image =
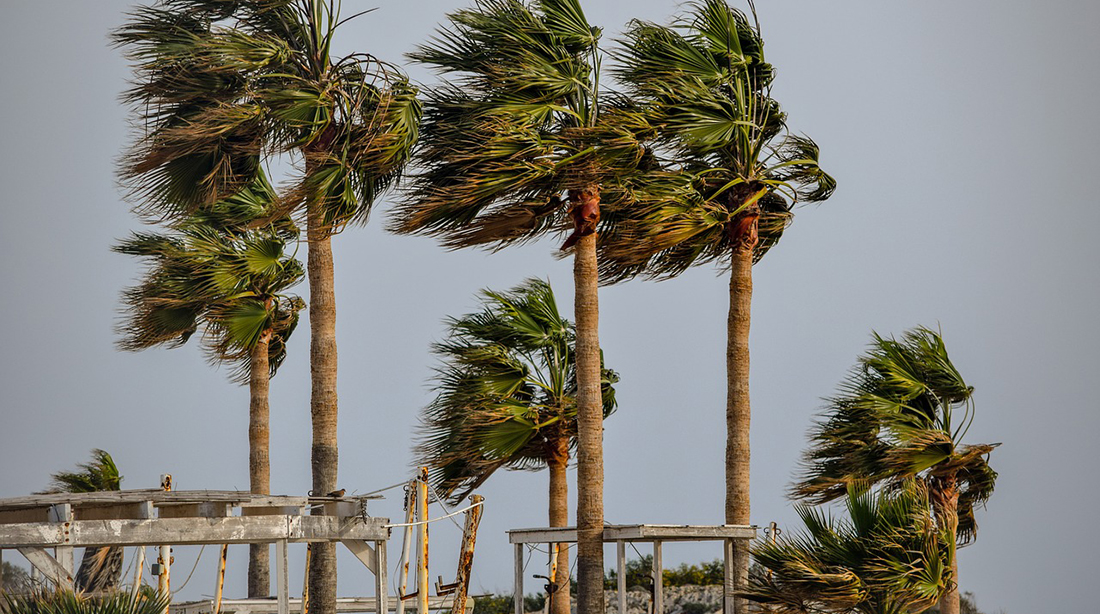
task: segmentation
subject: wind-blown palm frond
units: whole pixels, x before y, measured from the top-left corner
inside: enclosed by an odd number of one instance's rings
[[[111,455],[102,449],[92,449],[92,459],[86,463],[79,463],[77,471],[62,471],[52,475],[49,487],[40,493],[83,493],[120,490],[122,477]],[[85,548],[74,582],[77,589],[84,592],[95,592],[108,590],[117,586],[122,572],[123,552],[122,547]]]
[[[638,139],[653,152],[660,172],[637,173],[624,179],[622,206],[611,212],[609,228],[601,240],[601,275],[608,284],[640,275],[656,278],[671,278],[700,263],[724,262],[745,238],[746,227],[740,221],[749,215],[758,227],[759,241],[754,237],[754,259],[758,259],[777,242],[792,218],[791,207],[798,202],[822,202],[832,194],[836,182],[818,166],[819,148],[810,138],[787,133],[785,115],[770,92],[775,70],[764,59],[762,37],[746,15],[719,0],[688,4],[692,10],[671,27],[635,20],[622,40],[623,50],[616,57],[615,74],[626,90],[621,111],[633,118]]]
[[[332,231],[350,222],[365,222],[375,198],[398,179],[417,135],[420,111],[415,89],[396,68],[364,53],[331,58],[331,42],[341,18],[333,5],[317,0],[244,0],[214,3],[200,0],[165,0],[133,11],[127,23],[113,33],[113,40],[135,64],[136,77],[125,98],[140,110],[142,135],[123,164],[122,174],[139,211],[157,218],[179,219],[240,192],[256,179],[263,155],[304,152],[308,159],[283,202],[284,211],[304,211],[307,201],[324,208],[324,226]]]
[[[895,490],[869,491],[853,485],[846,490],[845,499],[847,518],[834,519],[817,508],[801,506],[797,510],[805,527],[804,533],[773,542],[763,541],[754,546],[753,553],[759,566],[750,576],[750,586],[744,595],[749,599],[769,607],[769,611],[780,613],[824,612],[874,614],[905,614],[931,606],[951,583],[950,560],[950,534],[938,528],[930,515],[928,494],[922,482],[908,481]]]
[[[433,384],[439,395],[424,411],[416,461],[429,467],[432,480],[440,491],[458,501],[474,490],[501,467],[523,470],[540,470],[552,459],[565,463],[576,445],[576,380],[573,324],[559,314],[553,292],[547,281],[532,279],[508,292],[483,291],[483,310],[448,321],[448,340],[435,344],[432,350],[443,359]],[[619,376],[605,367],[602,385],[605,417],[615,410],[614,386]]]
[[[543,0],[529,3],[516,0],[478,0],[472,8],[449,14],[449,24],[409,57],[437,69],[448,81],[428,92],[417,157],[422,167],[409,188],[409,198],[395,209],[390,228],[396,232],[438,235],[448,249],[479,245],[495,248],[571,228],[567,193],[599,185],[605,192],[603,204],[613,203],[618,177],[633,172],[645,154],[631,132],[602,113],[598,76],[600,63],[600,29],[589,24],[577,0]]]
[[[118,345],[124,350],[137,351],[160,345],[179,347],[201,328],[205,330],[203,342],[211,362],[233,364],[232,379],[246,383],[251,369],[251,351],[262,338],[268,345],[268,369],[273,376],[286,355],[286,341],[296,327],[303,300],[283,293],[302,279],[304,271],[300,262],[285,253],[286,243],[297,239],[297,228],[284,216],[257,230],[246,229],[255,220],[270,217],[274,194],[261,174],[250,188],[204,209],[201,213],[164,234],[140,233],[114,246],[116,252],[142,257],[150,264],[140,284],[123,291],[125,311],[118,329],[122,337]]]
[[[997,475],[988,464],[988,455],[997,444],[967,445],[960,443],[973,419],[972,392],[950,359],[940,334],[925,328],[915,328],[897,339],[874,335],[872,344],[841,388],[841,394],[829,400],[823,419],[811,430],[811,446],[805,456],[801,477],[792,488],[792,496],[819,504],[842,496],[851,484],[865,482],[895,485],[917,477],[927,482],[939,515],[957,513],[957,537],[961,544],[972,540],[976,532],[975,506],[983,506],[992,493]]]

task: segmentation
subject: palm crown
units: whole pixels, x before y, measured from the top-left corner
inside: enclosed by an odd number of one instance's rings
[[[942,515],[951,504],[946,498],[957,497],[957,536],[963,544],[973,538],[977,529],[974,507],[983,506],[993,493],[997,475],[987,462],[988,454],[997,444],[961,444],[973,418],[972,392],[951,361],[941,336],[925,327],[908,331],[899,339],[885,338],[875,334],[870,348],[841,389],[841,394],[830,400],[826,417],[813,428],[802,477],[792,488],[793,496],[821,503],[843,496],[850,484],[872,482],[897,484],[918,476],[929,484],[933,504]]]
[[[139,8],[126,25],[114,33],[114,39],[137,64],[135,84],[126,98],[142,108],[146,133],[128,157],[123,172],[142,210],[157,216],[179,217],[232,195],[249,185],[260,169],[262,155],[303,152],[307,162],[294,187],[280,199],[285,211],[308,203],[320,209],[325,227],[331,231],[351,221],[365,221],[375,197],[399,177],[417,133],[419,106],[415,90],[398,70],[366,54],[352,54],[338,59],[330,56],[333,35],[340,22],[334,5],[316,0],[162,0],[156,6]]]
[[[449,321],[449,340],[434,345],[434,351],[445,361],[437,372],[435,387],[440,394],[425,411],[418,457],[431,468],[432,478],[442,492],[459,500],[484,482],[500,467],[537,471],[551,462],[565,463],[576,444],[576,379],[573,324],[559,314],[551,287],[545,281],[533,279],[507,293],[484,291],[484,310]],[[616,408],[614,385],[618,380],[617,373],[603,368],[602,389],[605,418]]]
[[[601,111],[599,29],[589,24],[577,0],[540,0],[526,4],[517,0],[478,0],[473,8],[450,14],[450,25],[409,57],[432,66],[453,79],[428,92],[418,157],[424,168],[411,184],[411,199],[396,209],[392,227],[396,232],[437,234],[452,248],[530,240],[549,231],[563,230],[570,225],[564,193],[617,183],[616,178],[638,164],[642,151],[629,131],[615,128]]]
[[[286,341],[298,323],[298,314],[305,304],[299,297],[283,294],[303,277],[302,264],[285,253],[286,242],[297,238],[297,230],[284,218],[275,225],[260,229],[228,232],[237,216],[247,212],[263,212],[273,194],[261,174],[251,188],[208,208],[202,216],[178,225],[167,234],[137,233],[114,248],[118,252],[146,258],[151,264],[140,284],[125,290],[123,297],[126,310],[119,327],[121,348],[136,351],[159,345],[174,347],[184,344],[198,330],[205,327],[204,344],[213,361],[234,364],[234,379],[247,381],[251,368],[251,350],[262,340],[268,343],[268,368],[273,376],[286,356]]]
[[[672,27],[636,21],[626,33],[614,72],[627,93],[619,101],[636,126],[649,126],[648,131],[638,131],[660,168],[632,176],[624,183],[626,205],[615,210],[616,232],[603,235],[601,272],[608,282],[643,274],[658,278],[675,276],[693,265],[725,259],[744,242],[759,257],[777,240],[790,219],[793,203],[826,200],[836,184],[818,165],[818,148],[811,139],[787,133],[784,113],[770,92],[775,70],[765,61],[759,28],[750,24],[746,15],[719,0],[691,3],[692,12]],[[759,239],[748,226],[759,217]]]

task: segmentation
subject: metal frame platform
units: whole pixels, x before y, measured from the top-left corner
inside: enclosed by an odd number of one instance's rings
[[[619,613],[626,612],[626,598],[625,545],[631,542],[651,542],[653,547],[654,594],[653,601],[653,614],[663,614],[662,576],[661,545],[667,541],[722,541],[724,548],[724,574],[723,593],[725,614],[733,614],[733,551],[735,540],[749,541],[756,537],[757,527],[742,525],[690,525],[632,524],[628,525],[605,525],[603,536],[604,543],[614,542],[616,546],[617,575],[618,579],[617,593]],[[537,528],[517,529],[508,531],[510,541],[515,547],[514,590],[515,614],[523,614],[523,549],[526,544],[550,544],[577,543],[577,532],[575,527],[554,528],[541,527]]]

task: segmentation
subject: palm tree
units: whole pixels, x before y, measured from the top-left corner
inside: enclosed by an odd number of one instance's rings
[[[135,84],[128,94],[147,130],[126,161],[122,173],[142,211],[157,217],[182,217],[236,192],[253,180],[266,155],[288,155],[299,161],[292,186],[279,199],[282,211],[294,211],[304,218],[307,230],[311,341],[312,491],[324,494],[337,489],[337,364],[331,236],[349,224],[366,222],[374,200],[399,178],[417,134],[420,112],[417,91],[396,68],[362,52],[334,58],[331,51],[341,20],[336,2],[321,0],[161,0],[155,6],[139,8],[113,37],[137,64]],[[335,546],[323,543],[312,550],[310,592],[314,614],[335,614]]]
[[[821,613],[900,614],[923,610],[933,604],[946,588],[950,578],[950,534],[937,526],[928,512],[928,494],[922,482],[909,481],[895,490],[887,489],[877,493],[852,486],[846,491],[845,506],[849,517],[836,520],[814,507],[798,506],[797,510],[805,527],[805,534],[772,543],[765,540],[752,550],[759,567],[754,567],[746,597],[765,606],[765,611],[781,614]]]
[[[784,114],[770,92],[775,71],[764,59],[760,27],[751,25],[747,16],[720,0],[706,0],[692,5],[693,12],[678,19],[674,27],[634,21],[626,34],[615,71],[627,94],[620,102],[651,150],[653,168],[627,179],[623,206],[612,212],[614,232],[603,233],[600,244],[601,277],[609,284],[640,275],[657,279],[673,278],[694,265],[716,262],[730,269],[730,303],[727,327],[727,431],[725,521],[731,524],[751,524],[749,490],[750,467],[749,336],[753,265],[778,239],[791,218],[794,203],[822,201],[831,195],[836,183],[817,166],[818,148],[812,140],[787,133]],[[743,584],[748,570],[748,551],[737,548],[737,580]]]
[[[297,229],[284,218],[276,225],[257,230],[234,230],[231,224],[251,211],[264,212],[263,203],[270,205],[273,194],[266,181],[259,181],[250,189],[214,205],[200,217],[179,225],[171,234],[137,234],[116,246],[114,251],[146,258],[152,263],[141,283],[124,291],[125,314],[119,328],[122,350],[138,351],[157,346],[180,347],[199,329],[204,329],[203,341],[212,363],[232,365],[231,379],[249,384],[249,472],[251,493],[270,494],[269,417],[269,381],[285,359],[287,342],[297,323],[303,300],[283,293],[303,278],[301,263],[284,253],[285,242],[297,240]],[[269,548],[266,544],[250,545],[249,572],[249,597],[267,596],[270,589]]]
[[[871,346],[843,385],[839,395],[829,401],[825,417],[811,431],[811,447],[806,453],[802,475],[791,491],[795,497],[817,503],[830,501],[843,496],[854,483],[881,484],[891,488],[915,478],[926,483],[937,524],[957,539],[951,540],[949,553],[955,581],[940,604],[942,613],[958,614],[959,602],[956,545],[965,545],[976,537],[975,507],[984,506],[994,490],[997,473],[988,465],[988,455],[997,444],[964,445],[961,441],[973,420],[972,388],[967,385],[951,361],[940,334],[920,326],[903,334],[900,340],[874,334]]]
[[[91,453],[92,457],[89,462],[79,464],[76,471],[62,471],[52,475],[50,485],[39,494],[64,493],[84,493],[120,490],[122,478],[117,467],[110,454],[100,449],[93,449]],[[122,547],[85,548],[75,580],[75,588],[82,592],[100,592],[115,589],[118,585],[122,571],[123,551]]]
[[[563,527],[569,525],[567,466],[577,443],[577,381],[574,325],[560,315],[549,283],[533,278],[507,293],[485,291],[482,311],[449,321],[449,339],[433,348],[445,363],[437,372],[435,389],[440,393],[424,413],[417,463],[430,467],[430,479],[439,491],[457,502],[484,483],[497,469],[532,470],[549,469],[549,527]],[[556,565],[566,580],[556,579],[558,587],[552,594],[552,614],[569,614],[568,550],[561,548]],[[616,373],[602,368],[601,392],[604,418],[615,410]]]
[[[606,188],[613,188],[643,160],[634,136],[616,126],[602,110],[599,83],[600,29],[589,24],[578,0],[477,0],[473,8],[452,13],[437,37],[409,56],[428,65],[452,79],[428,92],[418,158],[423,170],[414,180],[409,199],[396,208],[391,230],[440,236],[448,249],[479,246],[497,249],[552,233],[573,230],[562,249],[572,249],[574,260],[578,426],[578,574],[580,611],[603,611],[603,501],[602,412],[595,240],[602,206],[608,204]]]

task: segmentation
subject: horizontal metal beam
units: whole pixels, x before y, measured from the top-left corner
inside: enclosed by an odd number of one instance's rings
[[[28,523],[0,525],[0,548],[8,548],[73,546],[78,547],[157,545],[235,544],[272,542],[284,539],[291,543],[314,542],[334,542],[344,540],[384,541],[389,538],[388,518],[343,518],[328,516],[247,516],[215,518],[162,518],[142,520],[126,519],[104,520],[78,520],[65,523]]]
[[[604,529],[603,542],[629,541],[715,541],[729,539],[755,539],[757,527],[745,525],[644,525],[606,525]],[[574,543],[578,539],[575,527],[563,527],[561,528],[539,528],[517,529],[508,531],[510,543]]]
[[[222,612],[231,611],[237,614],[277,614],[277,602],[271,599],[242,599],[236,600],[222,599]],[[360,597],[356,598],[336,598],[336,612],[375,612],[377,608],[377,599],[372,597]],[[195,602],[175,603],[170,608],[170,614],[213,614],[213,600],[205,600]],[[449,609],[452,603],[452,596],[439,597],[434,595],[429,597],[429,606],[432,611]],[[301,610],[301,598],[290,598],[289,603],[291,611]],[[399,600],[390,597],[387,604],[389,611],[394,611]],[[465,609],[467,613],[472,612],[474,607],[474,598],[470,598]]]

